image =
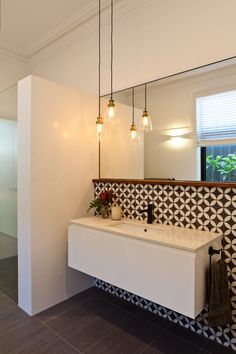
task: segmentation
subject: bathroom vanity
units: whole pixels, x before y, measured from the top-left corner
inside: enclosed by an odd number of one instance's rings
[[[161,224],[148,225],[143,222],[123,219],[119,221],[94,216],[70,221],[69,226],[68,256],[69,260],[69,266],[73,268],[117,286],[189,317],[194,318],[202,311],[206,303],[206,276],[209,264],[208,247],[221,248],[222,235],[221,234],[178,227]]]

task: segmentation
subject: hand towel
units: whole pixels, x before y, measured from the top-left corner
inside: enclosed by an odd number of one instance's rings
[[[211,326],[223,326],[232,322],[231,302],[229,290],[228,281],[227,267],[225,261],[222,259],[212,265],[211,268],[210,281],[211,285],[210,286],[210,294],[209,309],[208,324]]]

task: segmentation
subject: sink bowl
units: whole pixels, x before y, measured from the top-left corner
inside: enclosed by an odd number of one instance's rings
[[[156,229],[149,227],[145,225],[138,225],[130,223],[126,223],[122,222],[117,224],[111,225],[108,226],[112,228],[117,228],[120,230],[138,233],[149,234],[156,234],[158,231],[158,229]]]

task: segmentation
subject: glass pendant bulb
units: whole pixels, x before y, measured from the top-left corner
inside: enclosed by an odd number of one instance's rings
[[[107,122],[110,123],[114,123],[114,124],[118,123],[117,112],[117,108],[114,102],[114,99],[109,99],[109,103],[108,103],[106,112]]]
[[[137,128],[135,124],[133,123],[132,122],[130,129],[130,133],[131,141],[135,141],[134,142],[138,141],[139,137]]]
[[[142,130],[147,131],[151,131],[152,129],[152,123],[149,115],[147,110],[144,110],[142,116],[141,120],[142,126]]]
[[[96,126],[97,134],[101,134],[103,129],[103,118],[100,116],[98,116],[96,122]]]
[[[114,101],[114,99],[110,99],[108,105],[108,118],[113,118],[115,114],[116,107]]]
[[[145,107],[142,115],[141,122],[142,130],[147,132],[152,130],[152,122],[147,110],[147,84],[145,84],[144,89],[145,87],[145,92],[144,90],[145,96]]]

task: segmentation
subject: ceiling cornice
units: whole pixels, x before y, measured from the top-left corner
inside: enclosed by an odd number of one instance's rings
[[[15,46],[13,46],[8,43],[1,41],[0,42],[0,53],[1,55],[9,57],[25,63],[28,63],[28,59],[25,55],[24,51],[23,51],[19,48]]]
[[[14,58],[28,63],[29,58],[43,49],[49,46],[54,42],[68,33],[74,29],[81,26],[83,29],[83,33],[82,38],[86,35],[85,30],[88,34],[96,30],[95,23],[92,19],[96,19],[98,8],[97,0],[95,0],[82,10],[77,12],[72,16],[68,19],[55,27],[45,35],[44,34],[41,38],[22,50],[7,43],[0,41],[0,53]],[[114,0],[115,10],[114,19],[119,18],[134,10],[149,0]],[[104,12],[104,19],[103,24],[105,24],[109,21],[109,17],[106,18],[105,14],[110,5],[110,0],[102,0],[102,12]],[[68,46],[68,42],[63,45],[65,48]],[[50,50],[51,55],[54,50]],[[59,50],[63,50],[62,46]]]
[[[76,27],[89,20],[92,16],[96,14],[97,8],[97,0],[92,1],[87,7],[82,10],[77,12],[72,16],[65,21],[60,24],[56,26],[50,31],[46,34],[44,35],[37,41],[31,45],[25,48],[25,56],[29,57],[36,53],[45,47],[75,28]]]

